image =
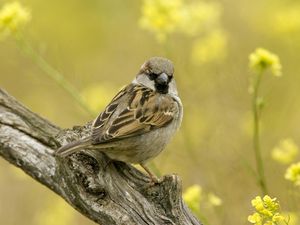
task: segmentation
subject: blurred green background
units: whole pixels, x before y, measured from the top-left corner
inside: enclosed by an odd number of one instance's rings
[[[271,158],[271,151],[282,138],[292,138],[296,144],[300,144],[300,63],[300,2],[295,0],[271,0],[259,1],[235,0],[205,1],[202,21],[196,24],[188,20],[182,29],[172,28],[167,37],[158,36],[147,29],[141,20],[143,13],[143,1],[133,0],[129,1],[119,0],[53,1],[25,0],[20,2],[31,10],[32,18],[24,32],[25,38],[50,64],[64,75],[81,93],[95,112],[100,112],[118,90],[133,79],[143,62],[151,56],[164,56],[169,58],[175,63],[175,76],[182,101],[184,105],[184,117],[181,129],[166,150],[153,161],[162,174],[179,174],[182,180],[184,189],[194,184],[199,184],[205,192],[216,194],[222,201],[222,206],[210,207],[203,201],[201,214],[206,218],[208,224],[238,225],[247,224],[247,216],[252,212],[250,200],[261,193],[250,168],[255,168],[251,135],[251,97],[248,91],[249,79],[253,75],[248,68],[248,55],[258,47],[264,47],[279,55],[283,68],[283,76],[279,78],[266,74],[263,81],[261,94],[265,97],[266,104],[262,117],[262,145],[267,181],[271,196],[276,196],[280,201],[283,210],[299,214],[300,207],[293,193],[300,192],[284,179],[286,165],[280,165]],[[84,124],[94,118],[87,113],[60,87],[32,62],[19,51],[14,40],[11,38],[0,42],[0,87],[5,89],[30,109],[63,128]],[[0,159],[0,223],[7,225],[86,225],[94,223],[83,217],[52,192],[4,161]],[[203,1],[185,0],[183,4],[196,4]],[[8,1],[0,0],[1,6]]]

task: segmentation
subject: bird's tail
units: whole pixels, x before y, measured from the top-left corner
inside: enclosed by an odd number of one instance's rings
[[[91,143],[91,137],[87,137],[80,140],[72,142],[61,147],[54,153],[57,155],[63,157],[65,157],[75,152],[85,148],[89,146]]]

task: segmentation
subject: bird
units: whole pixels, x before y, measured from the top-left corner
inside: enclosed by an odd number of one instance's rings
[[[150,170],[146,165],[147,162],[159,155],[169,142],[181,125],[183,114],[183,108],[181,100],[178,93],[174,76],[174,67],[171,60],[161,57],[150,57],[142,66],[132,82],[119,91],[111,101],[93,122],[91,128],[91,134],[88,136],[60,147],[55,154],[61,157],[66,157],[83,149],[88,150],[97,150],[103,152],[111,159],[132,164],[139,164],[146,172],[149,176],[152,182],[158,183],[158,179]]]

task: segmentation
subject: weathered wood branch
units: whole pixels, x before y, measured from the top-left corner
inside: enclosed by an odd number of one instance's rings
[[[19,167],[29,175],[52,190],[63,198],[73,207],[83,214],[97,223],[104,225],[146,225],[150,224],[157,225],[197,225],[201,224],[191,213],[182,200],[182,192],[180,179],[175,175],[165,176],[160,184],[149,185],[149,178],[133,167],[121,162],[111,162],[104,154],[95,152],[74,154],[66,159],[58,159],[53,156],[53,152],[60,146],[88,134],[90,124],[81,127],[77,126],[72,129],[63,130],[27,109],[16,100],[0,89],[0,155],[6,160]]]

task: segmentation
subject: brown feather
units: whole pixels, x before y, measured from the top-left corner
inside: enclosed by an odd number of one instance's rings
[[[143,134],[155,129],[168,125],[173,119],[174,114],[177,110],[177,105],[172,97],[158,93],[142,85],[134,84],[130,84],[118,93],[116,96],[106,108],[98,117],[94,122],[92,132],[93,144],[99,144],[137,135]],[[127,99],[126,104],[118,104]]]

